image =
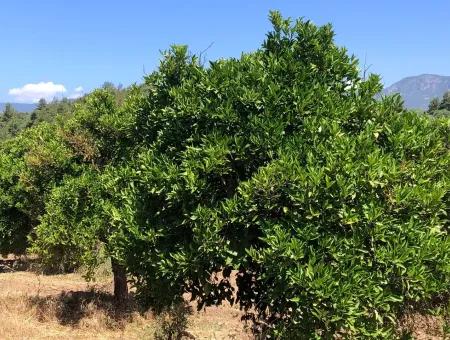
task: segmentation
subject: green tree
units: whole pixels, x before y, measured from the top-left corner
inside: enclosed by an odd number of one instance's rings
[[[63,97],[60,101],[56,99],[49,103],[46,102],[45,99],[41,99],[38,104],[35,110],[32,111],[27,127],[31,127],[36,125],[42,122],[47,122],[51,123],[60,120],[66,120],[72,117],[77,103],[82,103],[85,99],[80,98],[73,101]]]
[[[13,137],[17,135],[19,131],[23,129],[26,126],[28,119],[27,115],[23,113],[17,112],[12,105],[8,103],[5,107],[3,115],[0,120],[0,140],[5,140]]]
[[[13,117],[16,112],[16,111],[10,103],[7,103],[4,108],[2,120],[5,121],[9,121]]]
[[[430,102],[429,107],[427,111],[427,113],[436,117],[443,116],[450,116],[450,90],[443,95],[442,101],[437,98],[433,98]]]
[[[275,12],[270,16],[274,27],[260,49],[237,58],[212,62],[206,69],[183,46],[176,46],[166,53],[158,70],[146,78],[141,93],[132,100],[136,115],[137,153],[133,160],[113,169],[118,200],[114,204],[114,246],[135,282],[138,296],[151,304],[168,302],[190,292],[203,303],[217,303],[232,296],[229,278],[232,269],[238,270],[238,300],[244,308],[253,308],[270,327],[269,331],[280,338],[349,336],[360,337],[393,337],[396,317],[409,301],[426,299],[448,291],[450,284],[448,221],[449,177],[448,120],[432,118],[405,111],[398,95],[377,102],[374,97],[381,89],[379,78],[372,75],[366,80],[359,78],[357,61],[334,44],[331,26],[318,27],[307,21],[290,22]],[[210,275],[222,271],[223,280],[215,281]]]
[[[33,111],[30,116],[30,121],[29,126],[33,126],[34,125],[38,122],[40,121],[39,116],[46,110],[47,104],[46,100],[43,98],[41,98],[38,102],[36,109],[34,110]]]
[[[108,169],[129,159],[128,148],[132,145],[131,141],[134,130],[133,118],[129,110],[122,110],[117,106],[115,92],[110,89],[102,89],[95,92],[87,97],[84,103],[78,105],[74,117],[65,124],[62,133],[65,143],[74,155],[72,168],[76,168],[77,172],[67,173],[63,181],[51,191],[45,205],[41,222],[36,228],[31,251],[39,255],[47,265],[59,265],[62,261],[68,268],[83,265],[89,269],[87,277],[91,277],[92,271],[104,256],[110,256],[114,278],[114,294],[117,301],[122,302],[127,299],[128,293],[126,271],[120,258],[118,258],[110,245],[110,240],[115,231],[114,223],[114,211],[111,207],[114,200],[113,192],[107,185],[107,178]]]
[[[11,253],[22,254],[28,245],[27,239],[39,222],[40,217],[44,212],[45,200],[52,188],[60,182],[65,174],[70,173],[70,160],[72,156],[65,146],[57,128],[43,123],[41,126],[27,130],[18,136],[1,144],[0,153],[0,253],[4,254]]]
[[[439,109],[444,110],[450,111],[450,91],[448,91],[444,94],[439,106]]]
[[[427,112],[430,114],[431,114],[435,111],[439,109],[440,102],[439,98],[434,97],[431,101],[430,101]]]
[[[22,253],[31,244],[30,251],[40,255],[47,268],[69,271],[85,264],[90,269],[87,274],[88,279],[93,269],[98,263],[102,253],[106,256],[111,254],[108,244],[108,234],[110,229],[108,203],[111,196],[104,189],[102,175],[105,168],[117,159],[121,160],[126,154],[128,114],[117,112],[116,92],[109,89],[96,92],[87,98],[76,102],[76,114],[67,121],[57,120],[58,114],[70,115],[70,110],[75,104],[66,100],[52,102],[48,104],[42,100],[35,111],[36,115],[33,125],[16,137],[3,145],[0,151],[0,182],[3,187],[0,203],[0,252],[5,253],[11,252]],[[115,294],[117,299],[122,301],[126,298],[127,290],[126,273],[122,265],[113,256],[112,261],[115,280]]]

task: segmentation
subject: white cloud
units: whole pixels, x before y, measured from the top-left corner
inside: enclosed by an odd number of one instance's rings
[[[82,97],[84,94],[84,90],[82,86],[79,86],[75,88],[73,93],[67,98],[71,99],[76,99]]]
[[[64,93],[67,91],[64,85],[60,84],[56,84],[52,82],[41,82],[37,83],[31,83],[27,84],[20,88],[14,88],[9,90],[8,94],[13,97],[15,101],[25,103],[36,103],[42,98],[47,99],[45,100],[50,101],[55,97]]]

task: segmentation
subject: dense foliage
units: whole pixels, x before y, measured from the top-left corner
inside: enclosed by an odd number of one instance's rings
[[[426,300],[449,291],[450,279],[450,241],[448,237],[450,205],[450,120],[445,117],[432,117],[404,110],[399,96],[374,99],[381,88],[378,77],[360,78],[356,60],[334,44],[331,26],[318,27],[303,19],[293,22],[271,13],[272,29],[260,49],[237,58],[217,60],[206,67],[183,46],[175,46],[165,54],[158,70],[144,78],[144,85],[130,89],[123,98],[107,87],[92,94],[76,107],[73,117],[64,123],[39,124],[3,145],[0,151],[0,247],[4,253],[25,247],[27,234],[33,252],[39,254],[45,263],[71,268],[82,264],[94,269],[103,253],[125,268],[143,302],[155,306],[170,304],[188,291],[202,304],[220,303],[224,299],[232,299],[230,280],[237,270],[237,298],[242,307],[256,311],[256,318],[267,326],[264,331],[283,338],[346,337],[392,337],[398,315],[407,303]]]
[[[0,251],[4,254],[10,252],[21,253],[27,246],[26,240],[29,232],[39,223],[39,218],[45,211],[44,206],[47,195],[56,184],[60,183],[64,175],[70,172],[71,166],[69,160],[71,156],[70,151],[65,147],[59,128],[48,124],[42,124],[34,128],[26,130],[16,138],[8,140],[2,144],[0,155],[0,214],[1,218]]]

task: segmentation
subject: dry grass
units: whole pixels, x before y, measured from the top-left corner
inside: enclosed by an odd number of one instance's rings
[[[76,274],[48,276],[41,276],[28,272],[0,273],[0,308],[1,312],[0,325],[0,339],[142,339],[147,333],[152,334],[154,324],[153,319],[134,312],[121,316],[115,314],[108,284],[104,282],[95,286],[86,284],[81,276]]]
[[[434,297],[432,300],[413,303],[408,306],[400,320],[400,330],[411,338],[417,340],[427,340],[450,339],[450,296],[447,294]]]
[[[410,315],[405,316],[402,321],[402,325],[405,330],[407,330],[406,333],[409,333],[412,338],[418,340],[434,340],[447,339],[446,334],[444,334],[444,326],[445,320],[441,317],[429,315],[424,315],[419,313],[415,313]]]
[[[86,283],[80,274],[73,274],[45,276],[26,271],[0,273],[0,339],[148,339],[169,339],[174,330],[179,331],[184,335],[181,339],[250,339],[241,320],[242,312],[231,306],[212,307],[197,313],[192,305],[181,306],[175,314],[155,316],[150,313],[139,313],[131,303],[129,309],[116,311],[111,293],[112,286],[110,280],[104,279],[93,284]]]

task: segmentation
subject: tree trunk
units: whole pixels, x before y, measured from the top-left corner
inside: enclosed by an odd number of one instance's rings
[[[127,300],[128,296],[128,289],[126,273],[125,267],[119,264],[116,260],[112,258],[111,261],[112,269],[114,280],[114,297],[117,303],[123,304]]]

